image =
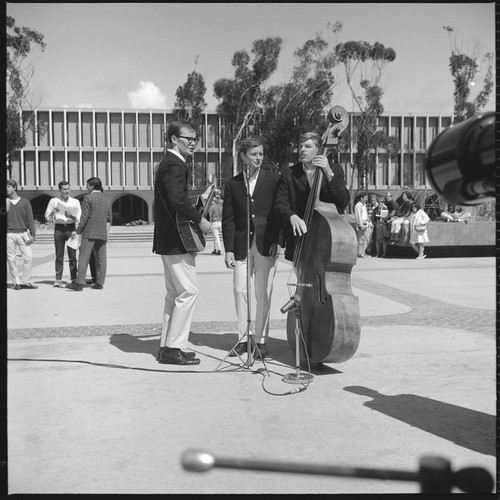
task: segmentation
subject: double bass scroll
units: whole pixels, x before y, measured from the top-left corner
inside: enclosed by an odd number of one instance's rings
[[[297,316],[307,352],[300,354],[301,360],[316,364],[325,362],[339,363],[350,359],[356,351],[359,344],[360,329],[359,299],[352,294],[350,274],[357,258],[357,238],[353,228],[338,211],[334,204],[319,201],[322,178],[322,170],[317,168],[313,186],[310,193],[304,219],[308,229],[306,233],[298,238],[293,264],[297,282],[307,286],[296,286],[295,296],[297,307],[288,311],[287,322],[287,336],[290,349],[296,354],[295,332]],[[324,149],[336,145],[339,136],[349,123],[348,113],[340,106],[334,106],[328,114],[330,124],[323,135],[321,148],[318,154],[323,154]]]

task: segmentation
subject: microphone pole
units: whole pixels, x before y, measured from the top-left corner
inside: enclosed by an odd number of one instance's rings
[[[301,321],[300,310],[300,303],[301,299],[299,295],[294,294],[290,299],[279,311],[284,314],[290,311],[294,311],[295,315],[295,345],[296,369],[295,373],[291,373],[284,375],[282,379],[285,383],[296,384],[311,383],[314,377],[309,373],[303,373],[300,369],[300,325]]]
[[[248,165],[244,164],[243,167],[244,171],[244,175],[247,191],[247,252],[246,275],[247,305],[247,357],[246,366],[251,367],[253,363],[252,353],[253,351],[252,339],[253,340],[253,334],[251,331],[251,286],[250,263],[251,241],[250,229],[251,219],[251,209],[250,178],[250,169]]]
[[[425,455],[420,458],[418,471],[339,466],[320,464],[296,463],[228,457],[216,457],[205,451],[192,449],[188,449],[183,454],[181,460],[184,469],[193,472],[206,472],[215,467],[230,469],[239,469],[270,472],[296,473],[358,478],[418,482],[422,493],[451,493],[453,486],[467,493],[492,493],[494,486],[493,476],[485,469],[478,467],[470,467],[453,472],[450,461],[440,456]]]

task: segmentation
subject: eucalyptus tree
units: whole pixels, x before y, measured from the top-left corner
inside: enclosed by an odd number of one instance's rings
[[[347,85],[358,110],[353,117],[352,129],[356,145],[356,150],[353,160],[353,172],[358,176],[358,185],[362,190],[366,190],[367,177],[376,168],[374,152],[380,149],[386,152],[390,157],[394,157],[400,150],[400,145],[398,139],[377,128],[379,116],[383,113],[384,109],[382,102],[383,91],[380,84],[387,64],[395,60],[397,54],[393,49],[378,42],[373,44],[363,41],[350,41],[336,45],[335,50],[336,56],[343,66]],[[350,188],[352,197],[354,175],[352,175]]]
[[[6,16],[6,106],[6,145],[7,165],[9,176],[11,175],[11,155],[17,150],[23,148],[26,144],[26,128],[35,130],[36,123],[33,112],[30,119],[26,124],[22,123],[21,116],[22,110],[33,110],[29,86],[34,73],[34,64],[29,58],[32,50],[37,49],[44,51],[46,46],[44,39],[44,35],[28,27],[22,27],[16,26],[15,19],[10,16]],[[44,128],[39,125],[35,133],[44,134]]]
[[[223,117],[225,133],[232,139],[233,174],[237,174],[237,143],[244,135],[250,126],[254,126],[257,118],[261,113],[263,109],[264,88],[266,83],[277,68],[282,43],[282,39],[278,37],[257,40],[253,42],[251,54],[244,50],[240,50],[234,53],[231,64],[234,68],[234,78],[219,78],[214,84],[214,95],[219,102],[215,110]]]
[[[451,52],[449,60],[449,66],[454,85],[454,123],[459,123],[480,113],[486,106],[494,86],[493,67],[493,54],[489,52],[482,53],[480,44],[477,40],[467,48],[459,47],[456,29],[450,26],[443,26],[443,30],[447,30]],[[486,220],[490,217],[494,219],[496,211],[496,200],[491,200],[471,208],[474,218],[480,220]]]
[[[482,55],[478,41],[474,43],[471,49],[465,50],[458,47],[456,31],[454,27],[446,26],[442,26],[448,33],[451,52],[449,60],[449,65],[454,84],[454,122],[457,123],[465,120],[481,112],[488,102],[491,93],[493,89],[493,53],[487,52]],[[484,68],[484,74],[482,85],[479,87],[477,79]],[[475,97],[472,96],[474,90]]]
[[[198,129],[202,125],[203,119],[203,114],[206,108],[207,104],[205,100],[206,88],[205,82],[203,76],[196,71],[198,56],[195,57],[195,70],[188,74],[186,82],[176,90],[176,101],[174,105],[174,114],[178,120],[189,122],[193,126]]]
[[[306,41],[303,46],[295,50],[291,75],[289,82],[270,87],[265,93],[261,118],[259,122],[261,132],[266,148],[266,154],[276,169],[285,167],[294,159],[298,136],[303,132],[315,130],[322,133],[327,127],[326,115],[331,104],[336,83],[334,72],[337,61],[333,48],[327,38],[321,33],[317,33],[315,38]],[[342,24],[338,22],[333,24],[327,23],[328,28],[334,35],[342,29]]]

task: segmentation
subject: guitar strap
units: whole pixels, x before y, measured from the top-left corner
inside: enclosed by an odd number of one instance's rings
[[[162,202],[164,205],[169,216],[176,227],[177,227],[177,225],[176,221],[170,212],[169,208],[162,196],[161,192],[159,189],[158,193]]]

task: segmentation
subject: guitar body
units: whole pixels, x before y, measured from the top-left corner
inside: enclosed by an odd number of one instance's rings
[[[201,252],[205,249],[206,243],[203,233],[197,223],[188,220],[176,213],[176,222],[178,231],[184,246],[189,253],[194,253]]]

